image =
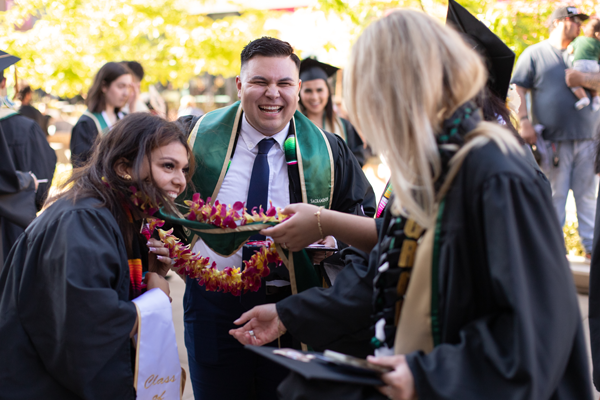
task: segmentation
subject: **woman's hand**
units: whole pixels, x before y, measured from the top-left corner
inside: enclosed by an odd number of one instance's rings
[[[283,209],[282,213],[288,215],[293,215],[290,219],[274,227],[261,230],[259,234],[272,237],[275,242],[283,245],[283,247],[295,252],[299,251],[311,244],[316,242],[322,238],[315,213],[319,210],[319,207],[307,204],[297,203],[288,206]],[[321,219],[324,213],[328,211],[324,209],[321,212]]]
[[[239,328],[230,330],[229,334],[235,337],[240,343],[261,346],[270,343],[286,332],[286,328],[280,320],[277,313],[275,304],[267,304],[258,306],[245,313],[233,323],[237,325],[247,324]]]
[[[172,264],[172,260],[169,256],[169,251],[162,242],[156,239],[152,238],[146,243],[149,248],[149,256],[152,254],[155,255],[155,258],[149,257],[149,271],[158,273],[163,277],[166,276]]]
[[[412,400],[417,399],[414,383],[414,379],[404,355],[394,355],[396,356],[374,357],[369,355],[368,361],[377,365],[394,368],[393,371],[383,374],[381,378],[387,386],[378,387],[379,391],[390,399],[399,400]]]
[[[162,290],[166,294],[170,301],[171,301],[169,284],[164,277],[154,272],[147,272],[144,278],[144,282],[147,286],[147,290],[152,290],[150,289],[158,288]]]

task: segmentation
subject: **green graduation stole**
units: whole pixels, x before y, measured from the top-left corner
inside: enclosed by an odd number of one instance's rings
[[[213,111],[200,118],[190,133],[188,141],[195,157],[196,167],[192,181],[196,190],[205,201],[210,197],[213,203],[216,199],[230,164],[232,151],[236,142],[238,127],[242,117],[242,107],[239,101],[230,106]],[[285,142],[284,149],[288,166],[297,165],[300,177],[302,202],[330,209],[334,190],[334,164],[330,145],[324,133],[302,114],[296,111],[291,121],[295,134],[288,137]],[[251,224],[232,229],[225,229],[188,221],[182,221],[162,213],[160,217],[183,225],[192,231],[185,240],[193,245],[199,236],[215,252],[224,256],[228,256],[237,252],[248,238],[264,227],[266,224]],[[312,265],[305,251],[297,252],[290,259],[288,250],[278,249],[286,265],[290,270],[293,292],[299,292],[315,286],[320,286],[322,281]],[[187,193],[178,199],[178,203],[191,199],[192,193]]]
[[[108,125],[101,113],[93,112],[95,113],[93,113],[88,110],[85,110],[82,115],[85,115],[91,119],[95,124],[99,134],[105,134],[109,129]]]
[[[232,105],[206,114],[197,122],[190,134],[188,142],[194,153],[197,167],[192,180],[193,184],[204,200],[210,197],[214,201],[218,194],[228,168],[231,154],[235,143],[242,112],[241,103],[238,101]],[[300,112],[296,111],[291,121],[295,129],[295,153],[290,150],[289,137],[286,141],[286,159],[289,165],[297,161],[300,177],[303,202],[323,207],[330,208],[334,189],[334,165],[330,146],[325,134]]]

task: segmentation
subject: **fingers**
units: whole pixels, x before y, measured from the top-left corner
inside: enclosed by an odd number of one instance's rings
[[[280,212],[283,214],[288,215],[295,214],[297,211],[297,205],[293,204],[287,206]]]
[[[154,239],[151,239],[147,241],[147,246],[149,246],[149,252],[154,254],[158,256],[168,257],[169,255],[169,249],[165,247],[163,243],[158,240]]]
[[[170,258],[166,256],[162,256],[158,255],[157,258],[159,261],[169,266],[173,264],[173,260]]]
[[[241,317],[234,321],[234,324],[239,325],[241,325],[254,318],[257,317],[256,307],[241,315]]]
[[[395,355],[393,356],[386,356],[380,357],[368,356],[367,361],[374,364],[388,367],[395,368],[401,363],[405,362],[405,355]]]

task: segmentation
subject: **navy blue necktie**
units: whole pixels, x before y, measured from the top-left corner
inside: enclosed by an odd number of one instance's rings
[[[268,206],[268,200],[269,178],[270,170],[268,162],[268,153],[275,143],[275,139],[269,138],[260,141],[258,145],[258,153],[254,162],[250,181],[246,207],[249,213],[255,206],[257,209],[261,206],[266,213]]]
[[[265,138],[260,141],[258,145],[258,153],[254,162],[250,181],[246,207],[250,214],[255,206],[257,213],[261,205],[265,213],[269,207],[268,200],[269,180],[270,170],[268,162],[268,153],[276,141],[271,138]],[[254,251],[249,251],[244,247],[243,256],[243,260],[249,260]],[[250,237],[250,241],[260,241],[265,239],[264,235],[256,234]]]

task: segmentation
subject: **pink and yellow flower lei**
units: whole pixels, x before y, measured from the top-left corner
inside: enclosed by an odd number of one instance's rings
[[[227,267],[221,271],[216,268],[216,262],[210,262],[209,257],[203,257],[191,251],[189,246],[184,244],[172,234],[173,230],[165,231],[159,228],[158,232],[161,240],[169,250],[169,257],[175,261],[173,267],[177,273],[188,276],[193,279],[198,279],[198,283],[210,291],[222,291],[237,296],[249,291],[257,292],[261,285],[261,277],[266,277],[270,274],[269,264],[274,263],[279,267],[282,263],[273,243],[268,247],[263,247],[253,255],[249,261],[244,261],[245,267],[243,271],[238,268]]]
[[[249,291],[257,292],[261,285],[261,278],[269,275],[270,271],[268,264],[274,264],[277,268],[283,263],[277,252],[275,244],[271,243],[269,247],[263,247],[252,256],[249,261],[243,261],[244,267],[243,272],[238,268],[227,267],[221,271],[216,268],[216,262],[210,262],[210,258],[192,252],[189,246],[182,243],[178,238],[173,235],[173,229],[166,231],[158,229],[159,237],[169,250],[169,257],[175,261],[172,267],[177,273],[195,279],[209,291],[222,291],[237,296]],[[270,205],[266,213],[260,208],[247,212],[242,202],[237,202],[230,206],[215,201],[214,206],[210,202],[210,198],[205,202],[201,199],[199,194],[194,194],[193,199],[184,202],[190,207],[190,212],[184,216],[189,220],[209,224],[217,227],[234,229],[240,226],[257,222],[281,222],[287,219],[287,215],[281,214],[281,210]],[[141,233],[149,240],[155,229],[163,226],[165,222],[157,218],[148,217]]]
[[[238,221],[240,221],[240,226],[256,222],[281,222],[289,217],[281,213],[280,209],[273,207],[272,203],[265,213],[261,206],[258,210],[254,207],[249,214],[244,207],[244,203],[239,201],[230,206],[220,203],[217,199],[213,205],[209,197],[206,202],[200,197],[200,194],[196,193],[191,200],[184,200],[185,204],[191,209],[185,216],[188,220],[204,223],[223,228],[229,228],[234,229],[238,227]]]

